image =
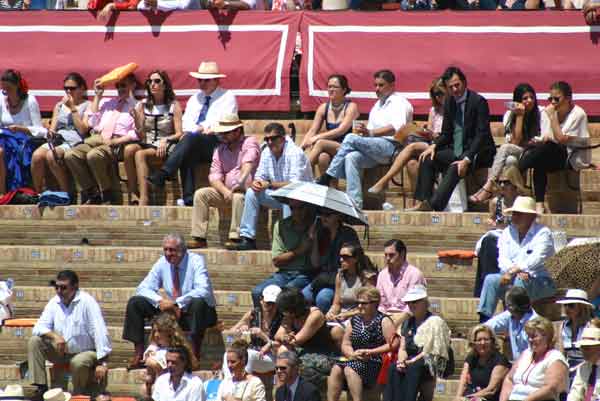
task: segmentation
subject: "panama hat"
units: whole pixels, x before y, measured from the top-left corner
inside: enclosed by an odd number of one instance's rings
[[[233,113],[224,115],[212,128],[213,133],[223,133],[232,131],[238,128],[243,126],[242,122],[239,118],[237,114]]]
[[[225,78],[227,75],[219,73],[219,68],[217,63],[213,61],[203,61],[198,68],[197,72],[190,72],[189,74],[193,77],[199,79],[204,79]]]
[[[0,400],[25,400],[24,391],[21,385],[11,384],[12,385],[7,385],[3,391],[0,390]]]
[[[580,341],[577,342],[577,347],[586,346],[596,346],[600,345],[600,328],[592,327],[584,328]]]
[[[524,196],[518,196],[515,200],[512,207],[504,210],[504,213],[520,212],[521,213],[534,214],[538,215],[538,212],[536,210],[536,204],[534,199],[530,197]]]
[[[401,300],[402,302],[407,303],[420,300],[428,297],[426,289],[423,285],[415,285],[409,289],[405,295]]]
[[[573,304],[577,303],[582,304],[593,307],[593,304],[589,302],[589,299],[586,291],[579,289],[569,289],[566,293],[565,297],[555,302],[561,304]]]
[[[56,388],[46,391],[43,395],[43,400],[46,401],[69,401],[72,397],[70,393],[66,392],[65,392],[60,388]]]

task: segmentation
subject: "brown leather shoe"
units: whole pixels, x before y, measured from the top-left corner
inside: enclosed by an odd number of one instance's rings
[[[143,362],[143,357],[139,355],[135,355],[135,356],[131,358],[127,366],[127,370],[140,369],[145,367],[145,365]]]
[[[187,242],[187,248],[190,249],[196,249],[207,248],[207,243],[206,239],[202,238],[192,237],[192,239],[191,240]]]

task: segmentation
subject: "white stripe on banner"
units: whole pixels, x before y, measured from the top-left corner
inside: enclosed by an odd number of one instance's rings
[[[93,25],[89,26],[32,25],[16,26],[0,25],[0,32],[37,32],[68,33],[103,33],[107,32],[128,33],[173,32],[215,32],[219,31],[242,32],[255,32],[259,31],[276,32],[281,32],[281,37],[276,68],[275,89],[229,89],[237,96],[281,96],[282,88],[282,74],[284,65],[286,46],[288,38],[289,29],[288,25],[234,25],[230,26],[216,25],[188,25],[154,26],[143,25],[137,26],[118,26],[110,27]],[[64,91],[54,90],[32,89],[31,92],[36,96],[46,96],[55,97],[64,95]],[[174,92],[179,96],[190,96],[198,92],[198,89],[181,89]],[[116,90],[105,90],[106,96],[116,96]],[[93,96],[93,91],[88,91],[88,95]]]
[[[328,97],[327,90],[316,90],[314,83],[314,33],[354,32],[367,33],[379,33],[383,32],[398,33],[511,33],[515,34],[530,33],[579,33],[600,32],[600,26],[532,26],[528,27],[512,26],[354,26],[316,26],[310,25],[308,29],[308,67],[307,75],[309,95],[315,97]],[[489,93],[480,93],[489,100],[512,100],[512,93],[487,92]],[[409,99],[421,100],[422,99],[429,99],[429,92],[399,92]],[[375,92],[353,91],[347,96],[353,98],[376,99]],[[574,100],[600,100],[600,94],[592,93],[580,93],[573,95]],[[543,99],[547,97],[547,93],[538,93],[538,98]]]

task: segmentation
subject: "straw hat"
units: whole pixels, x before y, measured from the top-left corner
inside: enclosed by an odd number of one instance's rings
[[[524,196],[518,196],[515,200],[512,207],[504,210],[504,213],[520,212],[521,213],[534,214],[538,215],[538,212],[536,210],[536,203],[534,199],[530,197]]]
[[[212,128],[213,133],[223,133],[232,131],[238,128],[243,126],[242,122],[239,118],[237,114],[233,113],[224,115]]]
[[[60,388],[56,388],[46,391],[43,395],[43,400],[46,401],[69,401],[72,397],[70,393],[66,392],[65,392]]]
[[[596,346],[600,345],[600,328],[592,327],[586,327],[582,333],[581,340],[576,343],[577,347],[586,346]]]
[[[415,285],[409,289],[405,295],[401,300],[402,302],[406,303],[420,300],[428,297],[426,289],[423,285]]]
[[[227,75],[219,73],[219,68],[217,63],[213,61],[203,61],[198,68],[197,72],[190,72],[189,74],[193,77],[199,79],[204,79],[225,78]]]
[[[25,400],[24,391],[21,385],[11,384],[12,385],[7,385],[3,391],[0,390],[0,400]]]
[[[593,307],[593,304],[589,302],[589,299],[586,291],[579,289],[569,289],[566,293],[565,297],[555,302],[561,304],[573,304],[577,303],[582,304]]]

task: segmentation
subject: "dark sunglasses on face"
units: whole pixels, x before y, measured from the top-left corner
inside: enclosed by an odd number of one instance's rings
[[[340,254],[339,257],[344,260],[346,260],[354,258],[354,256],[352,255]]]
[[[63,285],[55,284],[54,287],[56,291],[63,291],[67,289],[68,287],[67,285]]]
[[[498,185],[501,186],[511,185],[513,183],[509,180],[500,180],[502,181],[498,181]]]
[[[551,96],[548,98],[548,101],[552,103],[554,102],[559,103],[561,99],[561,97],[557,97]]]
[[[147,85],[156,84],[156,85],[160,85],[163,81],[162,79],[158,78],[156,79],[149,79],[146,81]]]
[[[286,366],[276,366],[275,370],[278,371],[285,371],[289,368]]]
[[[434,91],[433,94],[434,98],[435,97],[443,96],[444,94],[444,92],[440,91]]]
[[[374,301],[357,301],[357,304],[360,305],[368,305],[374,303]]]
[[[72,91],[74,91],[79,88],[76,86],[64,86],[64,88],[63,88],[65,92]]]
[[[279,138],[282,138],[278,135],[274,136],[268,136],[264,137],[264,142],[267,143],[275,142],[279,140]]]
[[[197,79],[198,83],[203,83],[211,81],[213,79],[198,79],[200,78]]]
[[[576,305],[578,304],[572,303],[571,304],[567,304],[563,305],[566,307],[564,308],[572,309],[576,308]]]

